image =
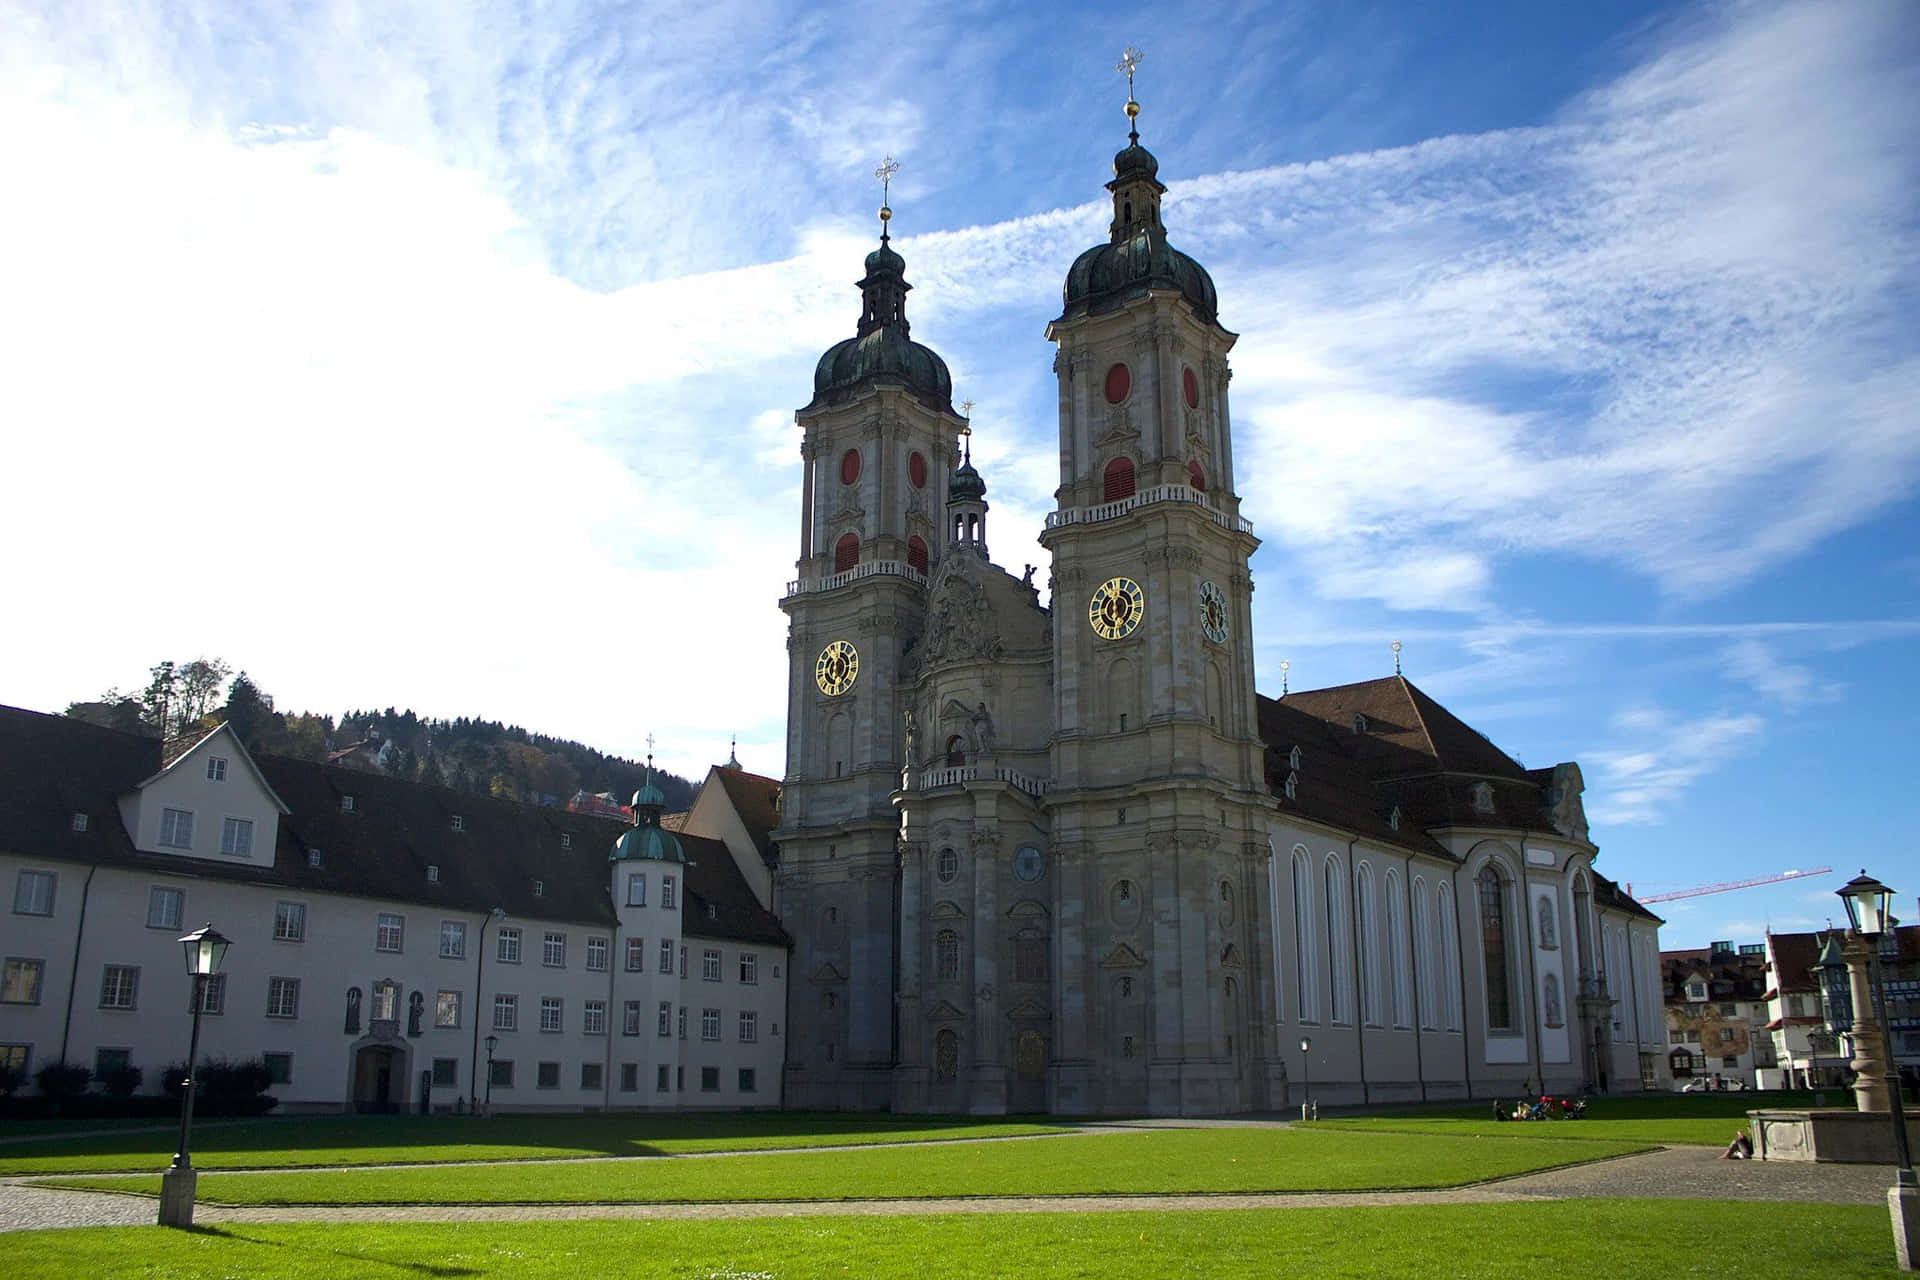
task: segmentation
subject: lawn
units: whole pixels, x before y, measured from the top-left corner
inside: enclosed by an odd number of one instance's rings
[[[1724,1146],[1745,1123],[1748,1110],[1812,1106],[1812,1094],[1734,1092],[1686,1095],[1651,1095],[1590,1099],[1586,1117],[1578,1121],[1493,1122],[1488,1105],[1383,1115],[1330,1118],[1318,1122],[1322,1127],[1364,1131],[1487,1136],[1525,1135],[1529,1137],[1647,1142],[1675,1145]]]
[[[203,1201],[253,1205],[407,1203],[600,1203],[1245,1192],[1447,1187],[1647,1149],[1647,1144],[1602,1141],[1570,1142],[1503,1134],[1500,1138],[1372,1134],[1318,1128],[1165,1130],[1081,1134],[1011,1142],[961,1143],[647,1161],[452,1166],[314,1172],[201,1174],[197,1191]],[[159,1176],[112,1179],[61,1178],[58,1184],[157,1193]]]
[[[1751,1276],[1758,1258],[1770,1273],[1840,1280],[1896,1274],[1882,1207],[1687,1201],[1592,1200],[1568,1202],[1327,1209],[884,1217],[814,1216],[751,1220],[230,1226],[187,1233],[148,1228],[63,1230],[9,1235],[4,1248],[9,1279],[54,1278],[173,1280],[246,1275],[333,1278],[439,1276],[486,1277],[664,1276],[720,1280],[791,1280],[844,1275],[1033,1276],[1057,1277],[1298,1275],[1320,1277],[1496,1277],[1500,1280],[1600,1275],[1613,1279]]]
[[[784,1112],[718,1113],[618,1113],[535,1116],[455,1117],[381,1116],[266,1118],[242,1123],[222,1122],[195,1131],[192,1156],[200,1169],[240,1169],[659,1155],[704,1151],[759,1150],[881,1142],[920,1142],[1067,1131],[1057,1124],[1010,1119]],[[158,1170],[166,1166],[175,1149],[178,1129],[168,1126],[152,1131],[0,1144],[0,1175]]]

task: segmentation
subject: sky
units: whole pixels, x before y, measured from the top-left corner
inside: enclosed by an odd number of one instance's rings
[[[1121,49],[1138,45],[1142,140],[1159,156],[1170,238],[1213,273],[1233,350],[1236,472],[1257,536],[1254,659],[1262,692],[1330,685],[1391,674],[1395,639],[1409,677],[1530,767],[1578,760],[1601,871],[1645,895],[1826,865],[1831,874],[1660,904],[1667,948],[1823,926],[1842,882],[1865,865],[1920,919],[1920,860],[1906,831],[1920,691],[1920,7],[1906,0],[1751,3],[1076,3],[660,4],[0,0],[0,437],[4,702],[46,711],[144,681],[156,661],[222,656],[292,711],[385,707],[499,719],[637,758],[653,735],[662,764],[694,779],[729,754],[773,777],[784,770],[785,619],[776,607],[799,550],[799,429],[814,360],[858,320],[860,259],[875,243],[879,159],[895,156],[893,244],[907,258],[913,335],[947,359],[989,490],[993,555],[1014,572],[1046,560],[1035,540],[1058,478],[1050,321],[1068,263],[1106,235],[1111,154],[1126,142]]]

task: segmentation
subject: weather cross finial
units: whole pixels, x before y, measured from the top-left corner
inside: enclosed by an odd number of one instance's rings
[[[1130,140],[1138,143],[1137,118],[1140,107],[1134,95],[1134,79],[1136,70],[1144,60],[1144,54],[1134,46],[1130,45],[1125,48],[1115,69],[1124,73],[1127,77],[1128,89],[1128,100],[1125,109],[1130,121]]]
[[[1395,672],[1396,678],[1402,675],[1400,655],[1403,647],[1400,641],[1396,640],[1391,643],[1391,649],[1394,655]]]
[[[1283,697],[1287,696],[1288,690],[1288,675],[1291,665],[1290,661],[1283,659],[1280,664],[1283,684],[1282,689]]]
[[[889,155],[884,157],[880,165],[875,171],[875,177],[883,183],[883,202],[878,214],[882,224],[882,242],[888,239],[888,224],[891,218],[890,201],[890,178],[899,171],[901,166],[896,159]]]
[[[970,463],[970,437],[972,433],[969,422],[963,422],[957,433],[962,437],[964,454],[963,461]],[[974,402],[969,399],[961,402],[960,407],[962,416],[969,419]]]

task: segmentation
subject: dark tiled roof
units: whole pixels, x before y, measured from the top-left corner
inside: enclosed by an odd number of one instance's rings
[[[790,948],[792,941],[775,916],[760,905],[726,845],[718,840],[683,833],[680,838],[688,857],[687,890],[683,903],[683,932],[689,936],[754,942]]]
[[[1819,988],[1813,970],[1819,959],[1819,935],[1812,933],[1769,934],[1770,947],[1775,971],[1773,985],[1783,992],[1815,992]]]
[[[1349,741],[1325,722],[1285,702],[1259,697],[1257,701],[1259,729],[1267,747],[1265,765],[1269,789],[1278,797],[1283,811],[1358,832],[1373,840],[1426,853],[1451,857],[1429,834],[1403,796],[1403,787],[1376,787],[1365,771],[1351,758]],[[1291,770],[1290,755],[1296,745],[1302,754],[1294,799],[1286,799],[1284,783]],[[1402,808],[1402,819],[1397,831],[1388,821],[1395,804]]]
[[[777,780],[738,769],[716,766],[714,771],[763,859],[770,858],[773,852],[771,833],[778,825],[779,815],[780,784]]]
[[[1624,891],[1619,884],[1596,872],[1592,872],[1593,890],[1593,899],[1596,906],[1624,911],[1658,923],[1665,923],[1663,919]]]
[[[60,717],[0,706],[0,824],[9,851],[31,857],[129,866],[310,891],[369,897],[479,914],[498,906],[515,916],[614,925],[607,861],[610,848],[628,824],[615,820],[425,786],[381,775],[272,756],[254,757],[264,779],[291,811],[281,818],[273,866],[255,867],[136,851],[121,820],[116,800],[161,769],[162,743]],[[777,920],[760,909],[724,847],[715,843],[700,869],[690,873],[683,917],[695,934],[786,945]],[[88,832],[70,830],[74,812],[89,814]],[[342,811],[341,796],[354,796],[353,810]]]

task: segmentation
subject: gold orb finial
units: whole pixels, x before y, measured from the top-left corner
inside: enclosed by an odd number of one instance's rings
[[[1130,99],[1125,105],[1125,112],[1130,119],[1134,119],[1138,117],[1140,110],[1140,106],[1137,100]]]

